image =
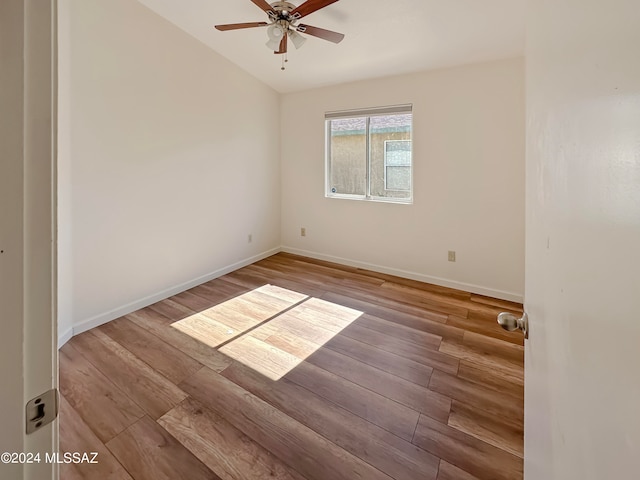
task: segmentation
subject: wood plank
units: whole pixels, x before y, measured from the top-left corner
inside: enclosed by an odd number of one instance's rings
[[[272,380],[278,380],[300,364],[301,361],[296,357],[283,351],[256,338],[251,336],[244,336],[222,347],[220,351],[231,358],[253,369]]]
[[[222,479],[210,470],[170,434],[149,417],[145,416],[106,444],[108,448],[133,477],[137,480],[220,480]]]
[[[505,309],[506,310],[523,312],[523,306],[521,303],[504,300],[476,294],[472,294],[470,297],[470,301]]]
[[[310,298],[308,295],[292,290],[275,285],[269,284],[259,287],[258,291],[264,294],[268,295],[285,302],[290,306],[301,302],[306,299]]]
[[[512,422],[507,422],[503,421],[503,417],[490,413],[476,405],[472,405],[455,400],[452,402],[451,413],[447,424],[459,430],[517,456],[523,459],[524,445],[524,429],[518,426],[514,426]]]
[[[303,282],[292,281],[285,278],[276,278],[260,271],[256,272],[256,270],[246,267],[240,270],[235,271],[220,277],[226,281],[248,288],[255,288],[269,284],[271,284],[293,291],[311,296],[320,297],[325,291],[321,286],[317,286],[313,284],[307,284]]]
[[[190,292],[203,297],[215,303],[221,303],[225,301],[247,292],[250,289],[222,280],[219,277],[187,290]]]
[[[72,454],[76,452],[88,453],[93,452],[97,453],[96,463],[60,463],[60,478],[67,480],[79,480],[95,478],[107,480],[132,480],[130,475],[126,471],[68,402],[63,395],[59,395],[60,452],[63,454],[67,452]]]
[[[433,349],[438,349],[442,338],[441,336],[426,332],[382,319],[368,314],[364,314],[355,321],[356,324],[389,336],[421,346]]]
[[[476,319],[464,318],[450,315],[447,321],[447,325],[468,331],[477,333],[495,338],[500,340],[505,341],[518,345],[524,345],[524,337],[521,332],[510,332],[505,330],[497,324],[497,321],[490,322],[480,321]],[[462,341],[462,338],[457,338],[456,341]]]
[[[351,480],[355,479],[370,480],[391,480],[389,476],[381,472],[271,405],[226,378],[204,367],[203,369],[179,385],[190,395],[230,421],[238,429],[278,457],[309,480]]]
[[[169,317],[186,326],[192,324],[197,325],[193,334],[197,336],[198,330],[202,332],[201,340],[214,347],[230,339],[227,332],[231,330],[231,335],[241,333],[254,327],[261,321],[233,308],[226,304],[210,306],[208,301],[196,295],[192,295],[187,292],[183,292],[180,297],[175,296],[160,302],[162,310],[157,310]],[[178,317],[177,312],[182,312]]]
[[[340,331],[363,316],[363,312],[317,298],[311,298],[298,305],[289,312],[299,318],[307,320],[335,332]]]
[[[324,344],[325,347],[332,350],[355,359],[421,386],[428,387],[433,369],[428,366],[358,341],[351,339],[351,338],[338,335],[332,338]]]
[[[432,305],[390,292],[382,285],[374,287],[346,279],[342,281],[334,288],[329,289],[331,292],[344,295],[355,298],[399,312],[428,319],[433,322],[444,323],[449,312],[445,312],[442,308]],[[465,313],[464,309],[457,310],[460,314]]]
[[[278,272],[283,272],[296,279],[305,280],[312,278],[319,283],[326,283],[328,290],[338,293],[348,291],[350,295],[356,292],[363,295],[374,303],[392,307],[400,311],[405,311],[410,313],[419,311],[423,312],[426,307],[424,295],[415,299],[403,297],[401,302],[396,301],[397,294],[380,287],[389,282],[378,278],[366,271],[361,270],[357,273],[342,272],[329,268],[306,264],[306,268],[297,267],[289,262],[275,256],[258,263],[262,266],[269,266]],[[436,302],[436,311],[441,307]],[[371,296],[372,291],[376,296]],[[468,292],[465,298],[469,297]]]
[[[265,339],[266,343],[273,345],[306,361],[311,364],[342,377],[354,383],[427,415],[446,423],[449,415],[451,400],[447,397],[410,382],[347,356],[322,347],[285,332],[281,331]]]
[[[466,317],[468,313],[469,304],[468,300],[462,300],[458,298],[408,286],[392,282],[386,282],[381,286],[382,295],[401,299],[405,302],[424,309],[448,315],[452,314]]]
[[[422,311],[424,315],[411,314],[396,310],[391,308],[379,306],[366,301],[341,294],[331,292],[323,295],[322,298],[328,301],[351,308],[362,311],[376,317],[412,328],[455,340],[461,340],[463,336],[464,331],[455,327],[441,323],[446,321],[446,315],[442,321],[433,320],[431,315]]]
[[[520,316],[522,312],[522,307],[518,306],[512,309],[498,306],[494,306],[486,303],[473,302],[469,302],[469,314],[466,316],[469,318],[482,319],[489,322],[496,321],[498,314],[505,311]]]
[[[130,321],[160,338],[196,360],[202,364],[216,371],[222,371],[231,363],[231,359],[204,343],[172,327],[172,321],[168,318],[150,308],[145,308],[124,316]]]
[[[246,270],[246,268],[243,268],[218,277],[218,279],[250,290],[271,283],[270,279],[265,276],[255,274]]]
[[[470,310],[467,316],[468,319],[479,322],[492,323],[496,323],[498,314],[504,311],[511,311],[507,309],[503,309],[495,307],[485,306],[485,308],[478,308]],[[519,316],[521,312],[513,311],[513,313]],[[481,305],[476,303],[476,306]]]
[[[354,267],[347,265],[324,260],[299,255],[287,252],[280,252],[268,258],[278,258],[280,259],[298,262],[305,265],[311,266],[315,265],[322,266],[345,272],[352,272],[356,273],[362,271],[358,267]]]
[[[478,480],[477,478],[466,472],[441,459],[437,480]]]
[[[363,387],[332,373],[303,361],[284,376],[285,378],[338,405],[356,415],[408,441],[412,438],[419,416],[418,412],[373,391]]]
[[[497,391],[488,387],[459,378],[439,371],[434,371],[430,383],[429,388],[434,391],[438,392],[451,398],[474,406],[490,415],[493,415],[512,425],[521,429],[523,428],[524,405],[522,399],[517,397],[512,396],[507,393]]]
[[[513,362],[491,353],[488,353],[469,345],[443,340],[440,346],[439,351],[459,360],[465,360],[469,362],[498,372],[506,378],[515,383],[522,385],[524,382],[524,369],[522,365]],[[504,342],[505,345],[519,346]]]
[[[97,369],[68,342],[59,351],[59,369],[60,373],[59,386],[60,392],[101,441],[106,442],[145,415],[143,410],[128,397],[108,378]]]
[[[505,378],[498,373],[485,367],[470,363],[465,360],[461,361],[457,376],[460,378],[479,384],[499,392],[506,393],[512,396],[520,399],[524,399],[524,386],[518,383],[509,381],[509,379]]]
[[[164,316],[172,321],[177,321],[194,315],[195,311],[176,302],[171,297],[148,306],[147,308]]]
[[[419,305],[417,301],[410,301],[406,298],[384,289],[384,285],[376,289],[367,288],[350,285],[348,286],[344,284],[333,288],[327,287],[328,293],[322,297],[332,294],[337,295],[346,296],[351,299],[365,302],[370,305],[369,310],[366,312],[384,318],[388,317],[373,310],[375,309],[390,311],[400,314],[416,316],[438,322],[445,323],[447,315],[455,313],[464,316],[467,314],[467,310],[463,308],[454,308],[452,313],[451,309],[445,309],[437,305]]]
[[[239,322],[240,318],[238,315],[220,316],[216,319],[211,315],[206,315],[204,311],[200,313],[195,313],[187,317],[172,323],[171,327],[187,335],[212,348],[216,348],[238,337],[258,323],[249,317],[243,317],[242,322]]]
[[[358,268],[327,261],[309,258],[283,252],[270,256],[258,263],[276,264],[278,265],[295,267],[304,271],[310,270],[324,274],[338,279],[345,278],[350,278],[362,280],[362,281],[377,285],[381,284],[384,281],[371,276],[365,273],[361,273]]]
[[[398,284],[429,292],[436,293],[450,297],[464,299],[470,299],[471,294],[468,292],[447,287],[431,284],[416,280],[368,270],[364,269],[358,269],[358,271],[369,276],[385,280],[385,282]]]
[[[335,337],[340,328],[333,326],[320,318],[305,318],[297,313],[294,309],[281,315],[255,330],[255,336],[263,332],[269,335],[282,331],[287,331],[299,337],[319,345],[323,345],[330,340]]]
[[[99,330],[94,329],[74,337],[68,342],[74,347],[99,370],[110,379],[148,414],[154,418],[158,418],[183,400],[187,396],[177,386],[151,368],[126,349]]]
[[[231,310],[242,314],[249,317],[263,321],[278,314],[296,304],[303,301],[308,298],[306,295],[271,285],[266,285],[240,295],[221,303],[213,303],[205,299],[206,302],[210,304],[213,312],[224,306]],[[194,296],[198,298],[204,298],[197,295]]]
[[[248,266],[243,269],[247,272],[273,281],[269,283],[285,288],[290,288],[289,285],[294,287],[290,289],[309,294],[306,289],[310,289],[313,291],[324,292],[326,285],[323,281],[312,276],[295,276],[283,273],[273,269],[264,267],[258,264],[253,264]]]
[[[255,337],[296,357],[301,360],[307,360],[316,352],[322,349],[321,345],[312,342],[283,329],[270,329],[268,333],[266,334]]]
[[[104,333],[163,375],[172,382],[177,384],[200,369],[203,365],[191,357],[132,322],[127,318],[120,318],[103,325],[97,329]]]
[[[160,418],[158,422],[211,470],[225,480],[262,480],[268,478],[275,480],[305,480],[302,476],[277,458],[267,450],[249,438],[220,415],[194,399],[188,398],[179,405]]]
[[[291,269],[283,269],[259,262],[246,266],[247,270],[260,273],[269,277],[274,278],[278,281],[285,279],[293,280],[295,282],[318,288],[324,288],[328,283],[326,278],[316,274],[310,269],[305,273]]]
[[[301,278],[306,281],[311,281],[322,284],[336,282],[355,274],[338,269],[314,265],[304,264],[304,262],[290,261],[274,255],[255,263],[254,265],[269,271],[274,275],[284,275],[291,278],[297,279]],[[369,280],[364,281],[379,283],[379,280]]]
[[[179,297],[183,300],[178,301],[178,296],[171,297],[148,307],[171,320],[170,325],[173,329],[177,330],[211,348],[215,348],[235,338],[259,323],[259,321],[240,312],[230,311],[221,314],[213,309],[218,306],[199,311],[202,307],[198,304],[190,305],[190,299],[196,298],[197,302],[206,301],[195,295],[184,292]]]
[[[321,348],[307,358],[307,362],[344,378],[397,402],[446,423],[449,413],[451,400],[445,396],[386,372],[329,349]]]
[[[255,326],[280,314],[308,298],[306,295],[301,294],[270,285],[265,285],[219,304],[212,305],[209,301],[197,295],[187,292],[171,297],[174,301],[220,324],[241,332],[247,331]]]
[[[383,429],[372,424],[335,405],[310,391],[285,379],[275,382],[271,382],[252,370],[239,364],[234,364],[224,371],[223,375],[298,421],[322,435],[361,459],[387,473],[397,480],[412,480],[420,474],[420,478],[435,478],[437,466],[437,459],[431,455]]]
[[[495,339],[490,337],[472,332],[465,331],[462,344],[478,353],[497,357],[523,367],[524,365],[524,347]]]
[[[413,443],[448,462],[475,476],[480,480],[521,480],[523,476],[523,462],[520,458],[441,423],[421,414],[419,423],[415,433]]]
[[[356,324],[353,324],[341,331],[339,336],[345,336],[388,352],[396,354],[403,357],[439,370],[454,374],[457,372],[459,362],[457,358],[449,355],[445,352],[419,346],[413,343],[398,339]]]

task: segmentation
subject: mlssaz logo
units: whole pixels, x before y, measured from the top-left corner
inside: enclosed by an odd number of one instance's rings
[[[79,464],[83,463],[92,464],[97,464],[98,462],[97,458],[98,454],[97,452],[54,452],[50,454],[48,453],[45,454],[47,463],[70,464]]]

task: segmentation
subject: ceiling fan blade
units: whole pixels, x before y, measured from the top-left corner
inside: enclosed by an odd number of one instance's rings
[[[270,16],[275,14],[270,4],[265,0],[251,0],[253,3],[264,11]]]
[[[314,36],[337,44],[342,41],[345,35],[340,33],[308,25],[301,24],[296,27],[299,32]]]
[[[293,10],[290,14],[294,19],[298,19],[310,14],[333,3],[337,2],[339,0],[308,0]]]
[[[282,38],[278,51],[274,51],[274,54],[283,54],[287,53],[287,39],[288,35],[285,33]]]
[[[250,22],[248,23],[227,24],[221,25],[216,25],[215,27],[217,30],[224,31],[249,28],[265,26],[270,25],[266,22]]]

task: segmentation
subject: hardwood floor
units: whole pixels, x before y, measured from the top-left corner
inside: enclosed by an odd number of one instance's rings
[[[500,311],[522,312],[521,305],[428,284],[298,256],[280,253],[72,338],[60,351],[60,446],[64,452],[98,452],[98,464],[61,464],[61,479],[142,479],[415,480],[511,480],[523,478],[523,336],[501,330],[494,319]]]

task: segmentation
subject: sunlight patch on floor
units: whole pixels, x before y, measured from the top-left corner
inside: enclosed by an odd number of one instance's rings
[[[300,302],[306,300],[308,296],[272,285],[265,285],[240,295],[202,311],[188,316],[171,324],[173,328],[200,341],[208,346],[215,348],[239,336],[263,322],[285,311]]]
[[[315,298],[309,299],[286,311],[240,338],[229,343],[220,349],[221,352],[275,381],[283,377],[363,314],[362,312]]]
[[[363,312],[272,285],[265,285],[172,323],[173,328],[213,348],[219,348],[220,352],[276,381],[281,378],[361,316]]]

